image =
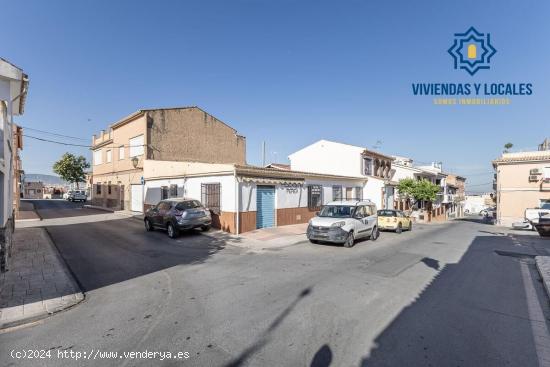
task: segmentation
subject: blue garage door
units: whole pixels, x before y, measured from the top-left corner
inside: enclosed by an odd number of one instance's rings
[[[275,208],[274,201],[275,203],[275,188],[272,186],[257,186],[257,209],[256,224],[256,228],[260,228],[273,227],[275,224],[274,214]]]

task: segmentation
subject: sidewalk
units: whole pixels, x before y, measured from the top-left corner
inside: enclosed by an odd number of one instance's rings
[[[82,301],[84,296],[46,232],[44,228],[19,228],[15,231],[12,252],[11,266],[8,272],[0,274],[0,329],[10,327],[37,320],[72,306]]]
[[[243,241],[238,244],[240,246],[252,249],[281,248],[291,246],[302,242],[307,241],[306,234],[308,223],[303,224],[287,225],[285,226],[259,229],[241,234],[240,237]]]
[[[18,216],[16,220],[17,221],[37,221],[42,220],[36,212],[34,206],[32,202],[21,200],[20,203],[20,207]]]

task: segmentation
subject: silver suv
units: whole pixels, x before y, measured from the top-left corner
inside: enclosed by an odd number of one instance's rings
[[[75,190],[73,191],[69,191],[67,198],[68,201],[73,201],[71,202],[80,201],[84,202],[88,199],[84,190]]]
[[[345,201],[337,201],[331,202],[322,207],[321,211],[315,217],[310,220],[307,230],[307,237],[311,243],[317,243],[323,241],[337,243],[343,243],[345,247],[351,247],[355,244],[355,240],[359,238],[369,238],[374,241],[379,237],[379,230],[377,224],[377,209],[375,204],[369,200],[360,201],[350,200]]]

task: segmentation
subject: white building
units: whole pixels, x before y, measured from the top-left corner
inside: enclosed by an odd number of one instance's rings
[[[22,69],[15,66],[4,59],[0,59],[0,139],[1,143],[0,150],[0,271],[5,271],[8,267],[7,261],[9,257],[11,245],[12,235],[14,228],[13,190],[14,180],[14,169],[13,165],[15,153],[13,139],[13,116],[23,114],[24,110],[28,80],[27,75],[23,73]]]
[[[396,182],[392,178],[393,174],[392,163],[394,158],[380,153],[368,150],[363,147],[356,146],[325,140],[320,140],[300,150],[289,155],[291,170],[337,175],[362,177],[367,181],[362,194],[364,199],[369,199],[375,203],[378,208],[394,208]]]
[[[198,199],[212,211],[214,226],[232,233],[241,233],[261,228],[302,223],[307,223],[323,205],[331,201],[346,198],[360,198],[364,189],[366,178],[358,176],[346,176],[285,170],[244,165],[148,160],[144,160],[143,171],[144,185],[143,200],[145,209],[155,206],[160,200],[178,197],[184,197]]]

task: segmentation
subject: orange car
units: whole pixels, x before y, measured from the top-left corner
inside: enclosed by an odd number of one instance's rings
[[[404,230],[412,230],[412,222],[411,218],[401,211],[399,210],[381,209],[383,210],[378,210],[378,226],[380,230],[391,230],[400,233]]]

